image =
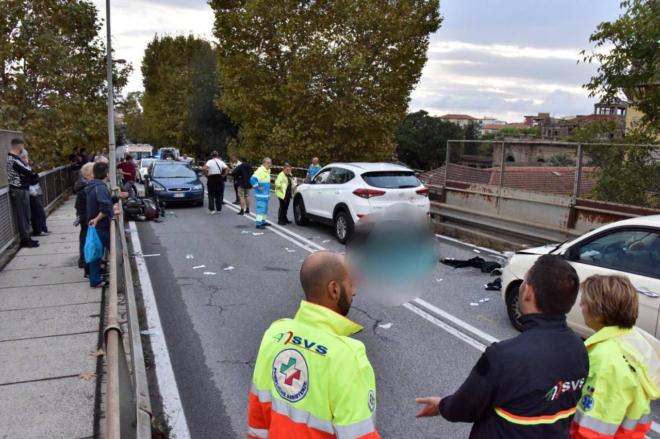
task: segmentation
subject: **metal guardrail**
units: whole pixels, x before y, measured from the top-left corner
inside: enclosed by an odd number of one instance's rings
[[[124,225],[123,211],[120,206],[120,212],[111,223],[110,234],[110,280],[107,292],[107,322],[104,334],[106,349],[107,376],[106,385],[106,423],[105,438],[110,439],[130,438],[143,439],[151,438],[151,408],[146,370],[140,333],[135,294]],[[119,322],[119,299],[121,295],[124,299],[126,328],[125,333]]]
[[[42,204],[47,212],[72,188],[74,183],[78,177],[79,171],[72,170],[70,166],[60,166],[60,167],[39,173],[39,182],[43,191],[42,200]],[[18,231],[16,227],[14,214],[9,192],[9,186],[0,188],[0,255],[18,240]]]

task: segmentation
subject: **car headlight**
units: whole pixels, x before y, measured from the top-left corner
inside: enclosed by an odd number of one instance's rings
[[[197,184],[192,187],[192,190],[203,190],[203,185],[201,184]]]
[[[154,191],[159,192],[167,190],[163,186],[159,184],[154,182],[153,185],[153,187]]]

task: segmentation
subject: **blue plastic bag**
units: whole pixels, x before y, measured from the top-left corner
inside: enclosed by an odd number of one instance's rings
[[[102,258],[103,252],[103,245],[99,236],[94,226],[89,225],[87,229],[85,242],[84,247],[84,257],[86,263],[91,263],[97,261]]]

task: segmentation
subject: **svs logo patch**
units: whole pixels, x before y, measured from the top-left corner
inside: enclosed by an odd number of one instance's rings
[[[303,337],[295,335],[292,331],[287,331],[289,332],[281,333],[274,337],[278,342],[283,342],[284,345],[291,344],[295,345],[304,349],[308,351],[316,353],[324,356],[328,353],[328,349],[326,346],[320,345]]]

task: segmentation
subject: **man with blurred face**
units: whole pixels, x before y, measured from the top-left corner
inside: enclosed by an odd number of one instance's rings
[[[272,160],[267,157],[263,159],[262,164],[254,173],[250,178],[250,182],[254,190],[255,198],[255,203],[256,229],[263,229],[268,225],[267,221],[271,181],[270,169],[272,165]]]
[[[329,251],[319,251],[307,257],[301,267],[300,278],[305,297],[293,319],[280,319],[273,323],[264,335],[256,361],[252,387],[249,397],[248,424],[248,438],[351,438],[374,439],[380,438],[374,424],[376,404],[375,377],[363,343],[350,337],[363,328],[345,317],[349,311],[356,290],[345,257]]]

